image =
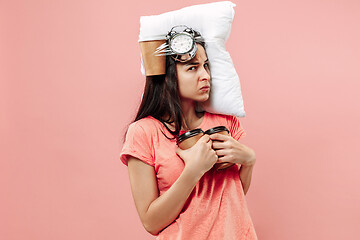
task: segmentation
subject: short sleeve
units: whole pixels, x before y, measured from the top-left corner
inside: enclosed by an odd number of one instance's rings
[[[147,126],[138,122],[135,122],[130,125],[126,134],[125,142],[120,155],[120,159],[126,166],[130,156],[137,158],[142,161],[152,166],[156,165],[155,164],[154,159],[154,155],[151,129]]]
[[[246,136],[246,132],[244,130],[240,121],[238,117],[229,115],[227,118],[228,125],[229,127],[230,135],[235,139],[238,141],[241,138]]]

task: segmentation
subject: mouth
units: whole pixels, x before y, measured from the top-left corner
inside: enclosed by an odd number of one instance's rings
[[[200,88],[200,90],[205,92],[210,90],[210,86],[202,86],[204,87]]]

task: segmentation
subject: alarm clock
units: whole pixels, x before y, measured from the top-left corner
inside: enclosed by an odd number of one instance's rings
[[[190,60],[196,55],[197,49],[195,33],[196,31],[184,25],[179,25],[173,27],[168,33],[165,38],[166,38],[167,42],[158,47],[155,53],[159,56],[166,55],[170,55],[175,60],[181,62],[185,62]],[[178,29],[182,27],[182,31],[177,31],[174,29]],[[200,36],[200,34],[197,35]]]

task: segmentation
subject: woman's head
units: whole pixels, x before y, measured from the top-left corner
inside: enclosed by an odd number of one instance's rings
[[[178,91],[181,101],[186,101],[203,102],[209,99],[210,91],[210,75],[209,62],[204,48],[198,43],[198,49],[196,54],[194,58],[187,62],[183,63],[177,63],[176,67],[178,86]]]
[[[182,58],[180,57],[167,56],[166,61],[166,81],[168,89],[171,91],[173,96],[178,96],[179,101],[187,101],[202,102],[206,101],[209,97],[210,93],[210,72],[209,63],[206,52],[205,47],[205,43],[198,32],[195,31],[196,42],[197,50],[196,55],[191,59],[185,62],[181,62],[174,59]]]
[[[152,116],[162,122],[167,129],[175,136],[178,135],[183,123],[183,113],[181,107],[182,101],[193,101],[193,103],[206,101],[209,97],[210,91],[210,70],[205,48],[205,43],[198,32],[195,32],[197,49],[195,57],[185,62],[178,61],[176,57],[169,55],[166,56],[166,75],[146,76],[146,83],[143,97],[135,121],[148,116]],[[170,130],[165,123],[172,124],[176,130]]]

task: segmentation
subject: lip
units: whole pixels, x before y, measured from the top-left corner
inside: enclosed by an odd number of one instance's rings
[[[205,86],[201,88],[200,89],[200,90],[205,91],[206,91],[210,90],[210,86]]]

